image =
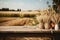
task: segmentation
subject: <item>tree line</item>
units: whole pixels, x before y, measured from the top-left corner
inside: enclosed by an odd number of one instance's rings
[[[17,9],[17,10],[7,8],[4,8],[0,9],[0,11],[21,11],[21,9]]]
[[[60,13],[60,0],[53,0],[53,5],[54,3],[53,8],[57,13]]]

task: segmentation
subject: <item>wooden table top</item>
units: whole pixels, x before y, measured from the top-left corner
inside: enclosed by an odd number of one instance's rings
[[[29,27],[24,26],[0,26],[0,32],[4,32],[4,33],[8,32],[17,33],[45,33],[43,32],[47,33],[58,32],[60,32],[60,28],[59,30],[49,29],[40,29],[34,26],[30,26],[32,27],[28,26]]]

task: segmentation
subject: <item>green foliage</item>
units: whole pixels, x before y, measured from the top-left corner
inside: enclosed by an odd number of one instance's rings
[[[37,15],[31,15],[33,14],[28,15],[30,14],[25,14],[24,17],[32,18],[36,16]]]
[[[1,13],[0,12],[0,17],[21,17],[21,18],[25,17],[29,18],[33,18],[37,15],[31,14],[15,14],[11,13],[13,14],[7,13],[9,14],[3,13],[5,14]]]
[[[4,14],[0,13],[0,17],[19,17],[21,15],[17,14]]]
[[[36,18],[37,17],[32,18],[34,19],[35,24],[33,24],[34,26],[38,24],[39,24],[39,23]]]
[[[22,14],[20,14],[20,17],[23,18],[25,16]]]

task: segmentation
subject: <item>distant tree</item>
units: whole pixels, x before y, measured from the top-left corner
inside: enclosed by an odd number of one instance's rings
[[[2,8],[2,11],[9,11],[9,8]]]
[[[55,5],[60,5],[60,0],[53,0],[53,3],[57,4]]]
[[[3,10],[1,9],[0,9],[1,12]]]
[[[49,1],[47,1],[48,6],[49,5]]]
[[[17,11],[21,11],[21,9],[17,9]]]
[[[47,4],[50,9],[51,7],[51,5],[49,5],[49,1],[47,1]]]
[[[55,4],[55,5],[53,5],[53,8],[57,13],[60,13],[60,0],[53,0],[53,4]],[[56,6],[54,7],[54,6]]]
[[[51,8],[51,4],[50,6],[49,1],[45,2],[47,3],[49,9],[48,9],[50,12]]]

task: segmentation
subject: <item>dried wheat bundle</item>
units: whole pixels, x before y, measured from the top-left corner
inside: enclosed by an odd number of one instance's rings
[[[49,25],[50,19],[50,14],[49,16],[47,12],[46,14],[38,16],[37,15],[37,19],[39,23],[38,25],[40,29],[45,28],[45,29],[49,29]]]
[[[59,21],[60,17],[59,14],[53,14],[51,18],[51,20],[55,23],[59,23],[60,19]]]
[[[43,27],[44,23],[43,25],[43,16],[41,15],[39,16],[36,17],[36,18],[39,23],[37,26],[39,29],[43,29],[44,25]]]
[[[44,24],[43,23],[39,23],[37,26],[37,28],[42,29],[44,28]]]
[[[38,16],[37,14],[36,18],[39,23],[41,23],[43,19],[43,16],[42,15]]]
[[[44,15],[43,18],[43,22],[45,22],[45,23],[50,21],[50,16],[48,15]]]
[[[24,26],[33,26],[33,24],[35,24],[34,20],[29,18],[28,18]]]
[[[50,23],[49,25],[50,21],[50,15],[45,15],[43,19],[45,29],[49,29],[50,27]]]

